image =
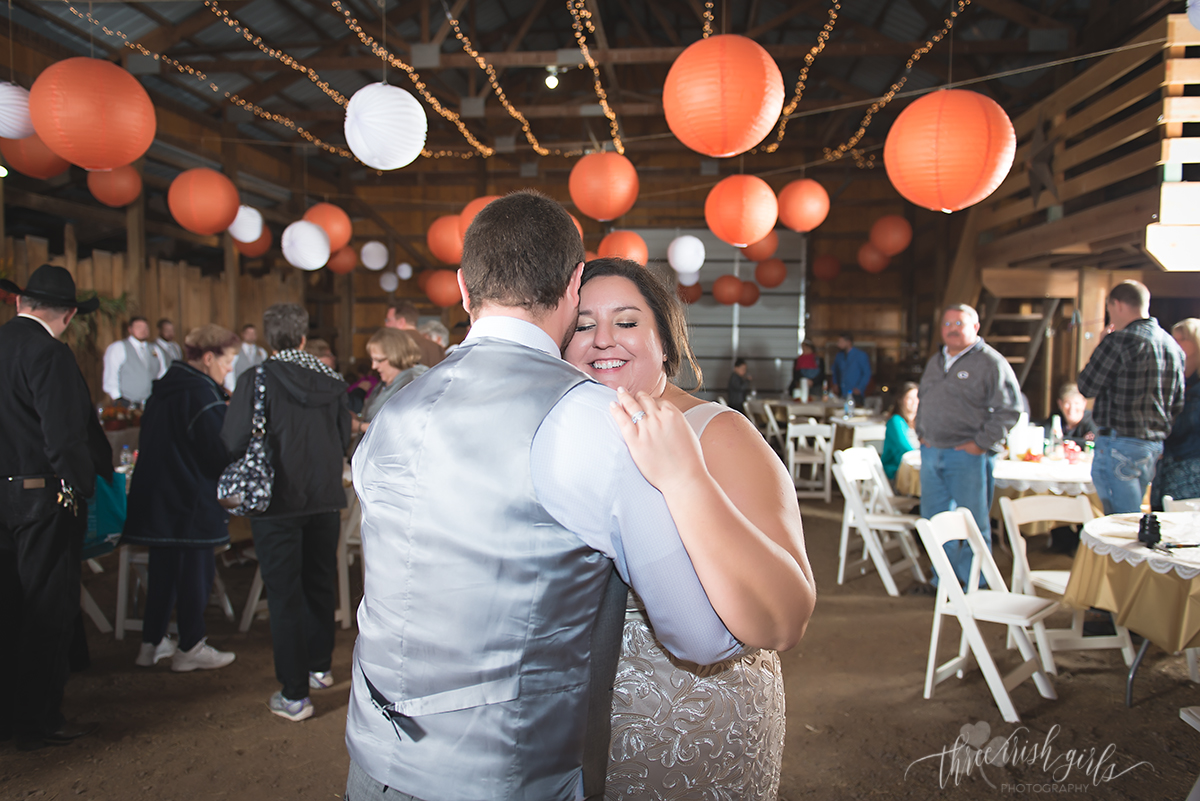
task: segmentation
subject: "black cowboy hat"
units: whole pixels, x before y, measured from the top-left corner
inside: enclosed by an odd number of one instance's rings
[[[0,288],[10,293],[27,297],[59,307],[72,307],[77,309],[79,314],[87,314],[95,311],[99,306],[99,298],[95,296],[85,301],[77,301],[75,283],[70,273],[64,268],[47,264],[43,264],[32,273],[24,289],[5,279],[0,279]]]

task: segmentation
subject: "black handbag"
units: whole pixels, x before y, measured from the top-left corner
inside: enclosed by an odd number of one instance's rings
[[[270,505],[275,472],[272,465],[266,436],[265,381],[264,368],[260,365],[256,368],[251,438],[244,456],[231,464],[224,470],[218,481],[217,493],[218,501],[232,514],[240,516],[251,516],[265,512]]]

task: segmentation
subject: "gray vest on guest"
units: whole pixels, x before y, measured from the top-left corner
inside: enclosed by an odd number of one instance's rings
[[[160,365],[157,350],[149,343],[144,343],[146,347],[146,361],[144,362],[132,344],[126,339],[122,341],[127,355],[118,372],[118,384],[121,397],[129,401],[144,403],[151,393],[153,381],[158,377]]]
[[[428,801],[554,801],[576,797],[582,760],[593,627],[613,564],[553,519],[538,500],[531,477],[530,454],[534,435],[551,409],[585,377],[564,362],[537,351],[497,339],[479,339],[462,346],[392,400],[365,437],[354,457],[355,487],[363,501],[362,539],[366,557],[365,596],[359,610],[347,738],[351,757],[379,782]]]

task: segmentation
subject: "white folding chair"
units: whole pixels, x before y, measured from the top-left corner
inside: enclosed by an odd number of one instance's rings
[[[765,418],[765,435],[768,442],[781,453],[784,449],[784,435],[779,425],[778,418],[776,417],[775,408],[769,401],[761,401],[761,408]]]
[[[747,417],[750,421],[765,439],[770,443],[770,438],[767,423],[767,412],[764,407],[766,402],[754,399],[747,399],[743,405],[743,409]]]
[[[1065,595],[1070,575],[1069,570],[1031,570],[1028,563],[1026,542],[1019,529],[1020,525],[1037,522],[1060,522],[1083,525],[1095,517],[1087,496],[1068,496],[1034,495],[1013,500],[1007,497],[1000,497],[1001,512],[1013,556],[1012,592],[1037,597],[1036,589],[1042,589],[1060,596]],[[1069,629],[1048,629],[1047,633],[1052,650],[1058,651],[1120,648],[1127,666],[1131,664],[1135,653],[1128,630],[1118,626],[1114,636],[1085,636],[1083,629],[1085,610],[1074,610],[1072,624]],[[1044,665],[1049,672],[1056,673],[1051,659]]]
[[[342,524],[337,554],[338,588],[339,605],[335,615],[335,621],[340,622],[343,629],[349,628],[354,620],[354,609],[351,603],[350,595],[349,566],[357,553],[365,577],[365,563],[361,558],[362,551],[361,532],[362,511],[356,494],[351,487],[347,492],[348,502],[345,519]]]
[[[116,611],[113,626],[115,639],[123,640],[126,631],[143,631],[143,620],[136,615],[139,594],[148,584],[148,572],[149,552],[147,548],[128,545],[118,546],[118,581]],[[235,615],[218,568],[214,571],[214,591],[210,598],[210,603],[220,606],[227,619],[232,621]],[[173,621],[169,624],[168,633],[178,633],[177,624]],[[226,550],[227,545],[218,550]]]
[[[865,501],[873,495],[874,472],[861,461],[842,461],[842,452],[838,452],[839,463],[831,468],[845,501],[839,551],[838,585],[843,585],[847,569],[856,570],[861,577],[872,565],[880,577],[889,595],[896,597],[899,593],[893,576],[909,569],[917,582],[925,583],[926,579],[919,565],[919,553],[912,535],[917,517],[912,515],[869,512]],[[863,551],[861,558],[848,563],[848,553],[852,528],[861,539]],[[900,559],[892,563],[891,552],[900,551]]]
[[[840,453],[842,462],[861,461],[870,467],[875,476],[874,488],[875,492],[867,505],[869,512],[885,514],[904,514],[910,512],[919,505],[921,499],[907,496],[897,496],[894,492],[891,482],[886,475],[879,452],[872,447],[855,447],[836,452],[835,460]]]
[[[1040,695],[1055,700],[1056,694],[1042,662],[1052,657],[1042,621],[1059,608],[1054,601],[1009,592],[969,510],[961,508],[916,521],[917,530],[931,559],[938,582],[924,690],[924,698],[931,698],[934,687],[954,675],[961,679],[973,655],[1005,720],[1014,724],[1021,721],[1008,692],[1031,676]],[[978,622],[998,623],[1008,627],[1024,661],[1006,676],[1000,674],[979,628]],[[941,665],[937,666],[937,652],[942,618],[956,616],[962,630],[958,655]],[[973,554],[965,592],[944,550],[945,544],[956,540],[968,542]],[[1038,645],[1036,651],[1026,631],[1033,628]],[[981,573],[990,589],[978,589]]]
[[[804,423],[789,423],[786,434],[785,459],[797,490],[797,498],[823,498],[826,503],[830,503],[832,498],[832,483],[831,479],[833,428],[830,424]],[[809,469],[809,476],[803,476],[803,469],[806,465]]]
[[[881,423],[877,424],[852,426],[853,435],[852,440],[852,447],[858,448],[866,446],[871,442],[882,442],[886,437],[886,424]]]

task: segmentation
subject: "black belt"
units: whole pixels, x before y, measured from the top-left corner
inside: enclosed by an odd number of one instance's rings
[[[27,475],[7,476],[2,479],[10,484],[17,482],[23,482],[23,489],[41,489],[51,485],[59,480],[57,476],[53,474],[31,474]]]

